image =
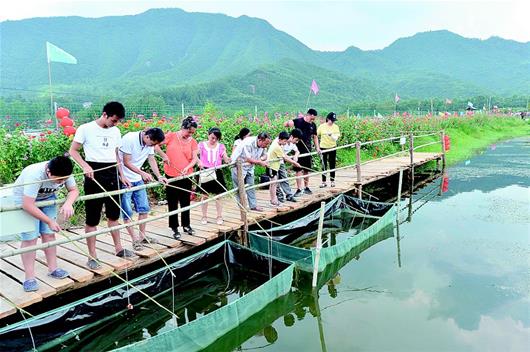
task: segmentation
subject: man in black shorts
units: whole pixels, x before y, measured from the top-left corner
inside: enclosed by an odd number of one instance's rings
[[[117,165],[118,156],[117,152],[121,144],[121,132],[115,125],[125,117],[125,110],[122,104],[118,102],[109,102],[104,106],[102,114],[97,120],[81,125],[77,130],[71,146],[69,152],[72,157],[82,168],[85,175],[84,191],[86,195],[112,191],[120,189],[119,177],[122,173],[121,167]],[[103,204],[105,205],[105,211],[109,227],[119,225],[120,209],[120,195],[115,195],[85,201],[86,220],[85,225],[85,233],[96,231],[100,220]],[[96,247],[96,237],[87,237],[87,243],[89,254],[87,265],[92,270],[100,268],[97,258]],[[130,257],[134,255],[131,251],[123,248],[121,244],[119,231],[111,231],[117,257]],[[85,161],[81,156],[79,151],[82,146],[85,154]]]
[[[317,135],[317,127],[314,122],[318,114],[315,109],[310,108],[304,116],[296,119],[290,120],[285,123],[285,127],[296,128],[300,129],[302,132],[302,136],[297,143],[297,147],[301,155],[311,152],[312,146],[312,142],[314,142],[316,151],[320,154],[321,153]],[[306,156],[302,156],[298,158],[298,163],[303,167],[299,168],[293,168],[296,172],[296,176],[307,175],[312,169],[312,159],[310,155]],[[301,178],[296,180],[297,188],[296,192],[294,193],[294,197],[299,197],[304,193],[310,195],[312,192],[309,187],[309,177],[307,176],[302,179]]]

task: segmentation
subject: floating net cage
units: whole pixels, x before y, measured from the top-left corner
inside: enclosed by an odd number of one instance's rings
[[[322,238],[322,245],[317,271],[322,272],[327,266],[345,256],[355,248],[371,239],[383,229],[395,221],[396,213],[396,205],[392,203],[365,201],[346,195],[340,195],[326,203],[324,213],[324,222]],[[301,218],[283,225],[262,229],[254,229],[249,232],[249,242],[252,249],[273,257],[294,262],[300,270],[312,272],[314,266],[316,251],[317,230],[320,214],[320,208]]]
[[[125,350],[138,351],[150,349],[169,351],[194,351],[203,349],[263,308],[269,303],[289,292],[292,282],[294,265],[269,257],[229,241],[224,241],[189,257],[150,273],[86,298],[0,329],[0,344],[3,350],[27,350],[35,347],[38,351],[69,350]]]

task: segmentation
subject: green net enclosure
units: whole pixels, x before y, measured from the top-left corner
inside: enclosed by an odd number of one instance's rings
[[[318,271],[322,271],[329,265],[378,234],[382,229],[395,221],[396,207],[393,203],[386,203],[365,201],[346,195],[341,195],[332,199],[325,205],[323,239],[323,246],[320,252]],[[303,271],[312,271],[315,259],[316,249],[317,228],[320,214],[320,208],[301,218],[287,224],[266,229],[259,229],[249,232],[249,239],[251,248],[265,254],[293,262]]]
[[[205,348],[261,310],[268,304],[289,292],[292,284],[294,265],[262,254],[229,241],[224,241],[209,248],[130,281],[129,285],[124,283],[69,304],[0,329],[0,345],[3,350],[30,350],[34,348],[40,351],[114,350],[141,351],[153,350],[170,351],[197,351]]]

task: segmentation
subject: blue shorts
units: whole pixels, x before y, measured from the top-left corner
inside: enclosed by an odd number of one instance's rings
[[[133,214],[133,210],[131,204],[131,202],[134,206],[135,211],[139,214],[145,214],[149,212],[150,208],[147,193],[145,188],[133,191],[122,194],[121,198],[122,216],[124,220],[128,220],[132,218]],[[145,185],[143,181],[138,181],[136,182],[131,182],[131,186],[133,187],[141,185]]]
[[[42,234],[54,234],[54,230],[53,232],[46,223],[34,218],[34,231],[28,232],[24,232],[20,234],[21,240],[26,241],[37,239]],[[51,206],[40,207],[39,209],[50,218],[56,221],[57,213],[57,209],[56,205],[49,205]],[[51,200],[55,200],[57,197],[50,197],[46,199],[46,201]]]

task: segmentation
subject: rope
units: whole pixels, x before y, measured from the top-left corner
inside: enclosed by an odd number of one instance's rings
[[[173,316],[175,314],[165,307],[159,303],[152,297],[148,294],[144,292],[139,288],[126,279],[123,278],[113,271],[109,273],[114,276],[120,280],[127,285],[128,285],[133,288],[139,292],[158,306],[160,307],[169,313]],[[102,263],[98,260],[98,258],[93,257],[86,251],[82,248],[81,248],[77,242],[78,241],[71,240],[70,242],[80,251],[88,257],[94,260],[100,264]],[[59,234],[67,238],[70,238],[67,234],[60,230]]]

